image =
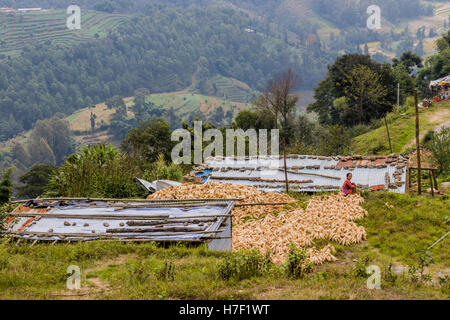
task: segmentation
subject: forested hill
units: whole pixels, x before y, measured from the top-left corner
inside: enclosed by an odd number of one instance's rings
[[[24,130],[30,129],[38,119],[48,118],[57,113],[69,114],[77,109],[98,103],[116,95],[131,96],[137,88],[147,88],[153,93],[180,90],[191,85],[193,75],[198,69],[197,78],[201,91],[207,91],[208,81],[201,81],[217,75],[234,78],[243,82],[255,89],[261,89],[276,70],[280,70],[289,64],[302,75],[303,86],[311,87],[320,80],[327,66],[336,56],[322,51],[319,47],[306,51],[283,41],[281,33],[273,27],[269,34],[245,32],[249,25],[262,28],[245,13],[229,8],[198,7],[188,8],[155,5],[147,6],[144,15],[136,15],[113,30],[103,39],[90,40],[67,48],[52,44],[38,44],[34,46],[25,46],[20,56],[3,59],[0,64],[0,139],[5,140]]]
[[[197,93],[212,95],[220,93],[213,79],[234,78],[254,90],[261,90],[275,73],[290,66],[300,75],[302,89],[312,89],[324,78],[328,66],[340,55],[346,53],[369,53],[377,62],[385,62],[410,50],[419,55],[428,54],[432,44],[448,25],[445,12],[438,15],[432,9],[443,4],[437,1],[405,0],[132,0],[80,0],[75,3],[82,8],[82,30],[64,31],[65,10],[73,1],[67,0],[0,0],[0,7],[40,7],[54,10],[61,18],[56,31],[51,26],[35,28],[35,22],[27,25],[23,14],[9,15],[0,14],[0,45],[0,142],[5,140],[33,127],[37,120],[48,118],[56,114],[69,115],[74,111],[106,100],[116,95],[131,96],[137,88],[148,88],[151,93],[168,92],[188,88],[195,81]],[[383,14],[383,30],[379,32],[368,31],[364,22],[367,18],[366,7],[370,4],[380,4]],[[434,15],[433,23],[422,28],[420,19],[410,27],[409,20]],[[41,13],[32,13],[40,22]]]

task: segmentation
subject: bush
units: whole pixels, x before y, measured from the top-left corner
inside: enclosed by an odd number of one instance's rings
[[[427,146],[430,150],[433,156],[433,159],[435,163],[439,168],[440,173],[447,174],[450,169],[450,128],[443,128],[440,132],[436,133],[427,134],[426,139],[427,137]]]
[[[356,278],[366,278],[370,276],[370,275],[367,271],[368,264],[370,260],[368,257],[364,257],[366,258],[361,259],[355,263],[355,264],[353,267],[353,276]]]
[[[82,197],[128,198],[143,196],[142,191],[134,182],[134,177],[142,175],[136,164],[132,160],[121,154],[114,148],[110,146],[99,145],[84,148],[81,153],[72,155],[54,174],[51,178],[47,190],[47,196]]]
[[[307,258],[307,254],[306,250],[301,248],[297,248],[294,244],[291,243],[287,258],[286,259],[286,272],[289,277],[296,278],[302,278],[307,274],[312,272],[313,266],[311,262]]]
[[[218,264],[217,269],[217,274],[220,279],[227,280],[233,279],[238,281],[249,278],[261,276],[268,273],[273,265],[269,255],[267,254],[263,256],[260,252],[256,250],[244,251],[231,254]]]
[[[151,165],[151,169],[144,172],[143,179],[150,181],[159,180],[166,180],[181,181],[182,175],[183,177],[183,172],[182,168],[174,163],[166,164],[163,154],[160,154],[156,162]]]

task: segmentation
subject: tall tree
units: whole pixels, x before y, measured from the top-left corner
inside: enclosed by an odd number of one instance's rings
[[[4,204],[10,201],[12,193],[12,181],[11,177],[14,170],[14,168],[10,166],[2,175],[2,177],[0,181],[0,205]]]
[[[411,74],[414,69],[417,68],[422,68],[423,66],[421,57],[415,54],[414,54],[410,51],[406,52],[405,52],[401,55],[400,59],[395,58],[391,61],[393,61],[393,67],[396,67],[398,64],[403,63],[403,64],[407,69],[410,74]]]
[[[316,87],[314,96],[316,101],[308,106],[307,111],[317,113],[320,124],[329,125],[338,124],[346,126],[351,126],[361,121],[365,123],[375,118],[379,118],[383,117],[385,113],[390,111],[396,100],[395,89],[396,91],[396,84],[391,65],[387,63],[381,64],[372,60],[370,56],[350,54],[337,58],[334,64],[330,66],[326,78]],[[357,106],[361,107],[361,103],[364,102],[363,109],[369,112],[364,112],[363,116],[359,115],[356,122],[353,115],[343,116],[342,110],[338,110],[334,105],[334,100],[346,96],[349,106],[353,108]],[[365,89],[362,93],[356,94],[355,90],[362,89],[356,82],[358,77],[374,86],[378,87],[378,83],[364,76],[363,71],[369,71],[385,90],[373,90],[369,88]],[[383,95],[377,93],[376,98],[367,99],[363,98],[358,104],[355,100],[356,96],[360,97],[372,93],[383,92]],[[355,109],[359,112],[362,109]],[[354,88],[350,87],[358,86]]]
[[[280,130],[280,134],[282,139],[282,143],[284,163],[284,168],[286,187],[286,192],[289,192],[289,184],[287,172],[286,154],[287,152],[287,142],[290,129],[290,125],[292,122],[292,116],[296,106],[299,96],[292,94],[293,89],[295,89],[299,83],[299,78],[290,67],[287,70],[277,75],[269,81],[267,88],[254,102],[257,107],[270,113],[276,120],[277,126]]]
[[[171,151],[174,144],[171,140],[171,132],[169,123],[160,118],[152,118],[148,120],[141,122],[138,128],[131,129],[123,141],[122,140],[121,149],[127,154],[133,157],[148,163],[155,162],[160,154],[163,154],[166,160],[170,159],[171,155]]]
[[[387,93],[387,89],[383,86],[380,75],[374,72],[369,67],[362,65],[360,65],[355,67],[345,80],[348,85],[345,88],[345,96],[348,100],[349,108],[342,113],[341,117],[345,118],[344,122],[355,124],[362,124],[368,122],[372,113],[377,113],[377,110],[373,108]]]
[[[18,187],[18,196],[26,198],[35,198],[43,194],[48,183],[51,175],[57,167],[50,165],[35,165],[25,174],[20,177],[19,181],[25,185]]]

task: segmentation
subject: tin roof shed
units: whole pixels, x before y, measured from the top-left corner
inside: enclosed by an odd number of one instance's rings
[[[406,157],[394,155],[386,156],[363,156],[331,157],[307,155],[288,155],[287,160],[288,177],[290,184],[290,189],[294,191],[309,192],[329,191],[340,190],[346,178],[346,173],[351,172],[353,176],[353,180],[359,188],[364,189],[374,188],[378,189],[382,188],[391,192],[404,193],[406,189],[407,161]],[[276,156],[247,158],[241,160],[235,157],[221,158],[217,157],[208,159],[204,164],[198,167],[191,173],[192,178],[205,172],[210,171],[208,182],[225,182],[253,186],[264,191],[283,191],[285,182],[283,161],[282,157]]]

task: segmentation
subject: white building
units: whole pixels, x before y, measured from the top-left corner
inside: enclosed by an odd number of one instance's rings
[[[20,8],[18,9],[17,10],[17,11],[22,13],[29,12],[42,11],[42,8]]]

